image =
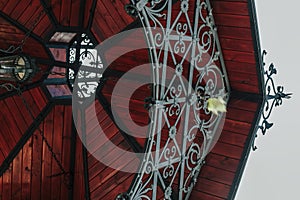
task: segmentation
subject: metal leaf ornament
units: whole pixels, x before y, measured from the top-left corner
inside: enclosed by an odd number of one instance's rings
[[[226,105],[226,103],[224,99],[220,96],[217,98],[209,98],[207,101],[207,107],[208,111],[209,111],[216,115],[220,115],[218,114],[221,113],[227,112]]]

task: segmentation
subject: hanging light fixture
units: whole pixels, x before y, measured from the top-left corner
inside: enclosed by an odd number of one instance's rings
[[[14,55],[12,56],[0,57],[0,80],[10,81],[17,82],[23,82],[31,78],[34,73],[36,68],[34,64],[31,59],[27,56],[23,55]]]

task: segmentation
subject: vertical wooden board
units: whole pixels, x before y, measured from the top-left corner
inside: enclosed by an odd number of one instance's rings
[[[74,200],[80,200],[84,199],[85,192],[84,173],[83,163],[82,148],[82,144],[80,139],[77,135],[76,142],[76,153],[75,166],[74,179],[74,183],[73,192]],[[88,190],[87,192],[89,192]]]
[[[8,15],[10,15],[13,11],[19,2],[17,1],[9,1],[11,2],[7,3],[6,4],[2,11]]]
[[[133,174],[131,175],[127,178],[126,178],[124,182],[122,182],[118,185],[117,186],[115,189],[111,191],[102,198],[106,200],[114,199],[120,194],[127,191],[130,185],[131,185],[135,175]]]
[[[23,117],[25,124],[26,122],[27,127],[29,127],[29,126],[32,122],[33,121],[32,118],[29,113],[27,109],[26,109],[24,104],[20,96],[14,96],[12,97],[15,103],[16,104],[19,111],[19,115]]]
[[[0,199],[4,199],[2,198],[2,194],[3,190],[2,192],[3,186],[3,176],[1,176],[0,179]],[[0,5],[1,5],[1,4],[0,3]]]
[[[233,2],[215,1],[211,1],[212,3],[213,13],[225,14],[242,15],[249,15],[248,8],[248,4],[245,2]]]
[[[206,200],[224,200],[224,198],[216,197],[215,195],[204,193],[206,192],[202,192],[195,190],[193,190],[191,194],[191,195],[190,199],[192,200],[194,199],[203,200],[201,199]]]
[[[18,121],[19,121],[23,120],[19,118],[20,116],[17,110],[17,108],[12,105],[7,104],[5,100],[3,100],[0,105],[1,107],[1,113],[4,117],[5,115],[5,122],[9,128],[11,135],[17,143],[19,141],[21,137],[23,132],[19,129]]]
[[[32,14],[30,18],[29,17],[28,21],[26,21],[24,25],[27,27],[25,28],[31,29],[33,25],[37,19],[37,17],[39,17],[43,11],[43,7],[42,6],[39,2],[35,2],[35,4],[31,4],[30,7],[33,7],[32,13],[29,14]],[[30,13],[26,13],[24,14],[28,14]],[[41,15],[44,16],[44,15],[45,14]]]
[[[101,10],[99,13],[98,9],[96,9],[94,15],[93,25],[92,29],[94,30],[93,32],[96,37],[99,38],[98,42],[100,42],[112,35],[113,35],[113,33],[111,29],[109,27],[108,29],[109,25],[108,23],[104,17],[101,13]],[[99,33],[94,31],[98,31],[99,29]]]
[[[37,35],[41,37],[45,37],[47,33],[51,31],[53,28],[54,30],[54,28],[48,16],[49,15],[44,14],[41,18],[39,22],[34,29],[33,32]]]
[[[194,190],[199,191],[216,196],[220,198],[224,198],[226,199],[228,197],[230,189],[230,186],[225,184],[220,183],[209,180],[205,178],[198,178],[198,180]]]
[[[64,0],[66,1],[62,1],[61,4],[60,22],[60,24],[63,26],[70,26],[70,18],[71,8],[71,4],[72,0]]]
[[[3,200],[6,199],[4,200],[8,199],[6,200],[12,199],[12,192],[11,194],[12,190],[12,163],[9,168],[4,172],[2,176],[3,180],[2,195]]]
[[[47,101],[45,96],[43,92],[42,93],[41,88],[35,88],[29,91],[33,97],[36,104],[39,110],[42,111],[43,109],[46,105],[46,101]]]
[[[32,138],[33,146],[32,155],[31,160],[32,158],[32,163],[31,174],[32,172],[31,179],[31,199],[33,200],[37,200],[41,199],[41,190],[43,182],[42,176],[43,174],[42,168],[44,160],[43,159],[43,144],[42,139],[40,135],[39,131],[35,131],[35,132]],[[44,122],[40,125],[40,129],[43,130],[44,126]]]
[[[52,157],[50,152],[45,143],[44,141],[43,143],[43,153],[42,160],[43,158],[42,167],[42,178],[41,185],[42,183],[41,194],[41,199],[46,199],[50,197],[51,195],[51,180],[50,176],[52,175]],[[50,146],[52,146],[53,127],[54,119],[54,111],[52,110],[49,114],[44,122],[44,134]]]
[[[13,149],[17,142],[15,138],[13,136],[11,132],[11,130],[9,126],[7,125],[5,115],[1,115],[0,118],[1,135],[7,145],[7,147],[10,148],[6,150],[9,152]],[[0,102],[0,107],[3,107],[3,102]]]
[[[120,0],[118,1],[111,1],[111,2],[118,11],[123,20],[123,22],[124,20],[126,25],[127,25],[133,22],[134,20],[135,19],[128,14],[127,13],[125,9],[125,4],[126,5],[129,3],[127,2],[126,1],[124,6],[124,2],[123,4],[121,0]]]
[[[211,152],[216,154],[225,156],[231,158],[236,159],[240,159],[242,155],[243,149],[243,148],[228,144],[223,143],[219,141],[214,147]]]
[[[117,25],[110,13],[110,11],[106,9],[103,3],[103,1],[99,1],[98,0],[96,9],[97,7],[96,13],[97,13],[103,17],[103,21],[100,24],[104,22],[108,25],[106,26],[102,25],[102,27],[100,27],[104,30],[104,34],[105,33],[111,32],[111,34],[107,34],[108,37],[112,36],[113,34],[117,34],[122,28],[122,27]]]
[[[54,109],[54,121],[53,126],[52,145],[53,151],[55,154],[60,163],[62,163],[61,154],[62,156],[62,142],[63,136],[62,138],[63,124],[64,106],[55,106]],[[61,178],[61,176],[54,176],[57,174],[63,173],[62,172],[54,158],[52,156],[52,161],[51,174],[54,175],[51,179],[51,194],[53,199],[60,199]]]
[[[14,158],[12,166],[12,199],[17,200],[21,200],[22,186],[22,151]]]
[[[40,111],[37,105],[36,104],[34,99],[35,97],[31,95],[32,94],[28,91],[27,91],[23,93],[23,96],[26,102],[29,107],[28,109],[31,110],[28,112],[32,114],[34,118],[38,116],[40,113]],[[24,104],[23,102],[24,108],[25,109],[27,109],[25,105]],[[30,117],[32,118],[31,114]]]
[[[5,159],[4,152],[3,154],[2,148],[0,145],[0,164],[2,164],[2,163]],[[0,141],[2,139],[0,136]],[[1,146],[1,142],[0,144]]]
[[[0,9],[3,10],[6,5],[7,4],[9,0],[1,0],[0,3]]]
[[[51,4],[52,10],[58,22],[60,22],[61,5],[62,1],[60,0],[51,0]]]
[[[110,14],[111,15],[113,20],[114,20],[116,25],[119,27],[125,27],[127,24],[123,17],[120,13],[121,8],[115,7],[115,6],[112,1],[103,1],[103,5]]]
[[[33,138],[32,136],[24,146],[22,150],[22,160],[23,158],[22,165],[22,171],[21,169],[22,177],[22,185],[21,198],[22,200],[31,199],[31,193],[30,189],[31,183],[31,179],[32,161],[32,156],[33,142]]]
[[[14,120],[14,122],[17,126],[21,133],[23,133],[27,130],[28,126],[27,126],[26,122],[25,122],[20,110],[19,109],[12,97],[8,98],[7,98],[4,100],[7,106],[15,108],[15,113],[13,118]]]
[[[23,0],[21,1],[10,1],[10,5],[13,2],[18,2],[18,3],[11,13],[10,12],[10,17],[14,19],[18,19],[24,11],[24,8],[27,8],[29,5],[31,1],[32,0]]]
[[[18,19],[18,23],[19,22],[24,25],[27,23],[35,12],[35,9],[36,11],[37,7],[35,7],[31,5],[29,6],[25,8],[24,7],[24,12],[22,12],[22,13]]]
[[[92,13],[91,12],[93,8],[92,7],[93,1],[95,0],[86,0],[85,6],[84,19],[83,18],[84,22],[84,28],[88,28],[88,24]]]
[[[71,155],[71,141],[75,141],[75,137],[73,140],[72,135],[72,107],[70,106],[65,106],[64,109],[64,116],[63,122],[64,120],[63,128],[63,132],[62,155],[62,163],[65,169],[69,171],[70,167],[70,160],[71,156],[75,156],[75,160],[76,159],[76,155]],[[68,189],[66,185],[64,184],[62,184],[60,192],[61,194],[61,200],[67,199],[68,197]],[[61,177],[61,182],[64,183],[64,177]]]
[[[81,0],[72,0],[71,8],[70,17],[70,26],[80,26],[79,21],[81,20],[79,19],[85,16],[80,16],[80,10],[85,8],[81,8],[80,5],[81,7]]]

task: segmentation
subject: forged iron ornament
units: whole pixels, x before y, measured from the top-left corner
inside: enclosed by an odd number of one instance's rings
[[[274,65],[275,64],[271,63],[266,71],[264,71],[265,79],[265,91],[266,93],[264,99],[264,107],[261,118],[261,123],[258,128],[260,129],[263,135],[265,135],[269,128],[270,129],[274,124],[270,122],[269,123],[269,119],[274,108],[275,108],[282,105],[283,101],[283,99],[290,99],[292,94],[293,93],[285,93],[284,91],[284,87],[282,86],[275,86],[275,82],[274,81],[273,76],[277,74],[277,70]],[[264,50],[262,54],[263,66],[265,67],[266,65],[264,61],[265,61],[265,57],[268,53]],[[255,141],[254,139],[252,146],[253,151],[257,150],[257,146],[255,146]],[[256,133],[255,139],[258,135]]]
[[[125,193],[116,198],[141,199],[157,199],[160,193],[167,199],[188,199],[195,184],[206,156],[217,141],[224,123],[225,113],[215,114],[208,110],[208,100],[219,96],[224,97],[225,102],[228,101],[230,90],[220,46],[210,6],[209,1],[200,0],[194,5],[187,0],[178,1],[180,12],[171,20],[173,2],[169,0],[158,0],[149,2],[145,1],[132,2],[138,13],[144,28],[132,30],[115,35],[96,47],[98,54],[110,48],[112,41],[117,41],[121,38],[127,37],[133,32],[135,36],[139,34],[146,37],[147,44],[139,46],[140,49],[148,48],[151,60],[148,65],[135,67],[120,78],[113,90],[111,108],[114,114],[115,124],[124,131],[118,121],[118,109],[114,107],[115,103],[128,107],[130,97],[137,88],[126,88],[126,76],[131,77],[147,67],[151,68],[151,80],[139,80],[140,86],[151,83],[152,89],[152,95],[146,102],[150,117],[150,123],[145,127],[138,127],[133,120],[129,127],[135,126],[136,134],[128,131],[127,134],[137,137],[146,133],[147,142],[144,153],[135,153],[124,150],[113,144],[103,132],[100,124],[85,124],[77,129],[84,144],[94,157],[104,164],[112,168],[131,173],[137,173],[131,188]],[[97,118],[95,105],[91,105],[96,95],[94,89],[88,96],[80,96],[77,91],[81,91],[80,83],[93,81],[98,82],[101,77],[96,76],[90,77],[86,76],[80,77],[79,72],[74,84],[73,101],[73,115],[83,107],[91,106],[89,114]],[[105,66],[101,68],[88,67],[86,63],[78,71],[86,71],[87,73],[104,74],[105,68],[120,56],[135,50],[129,44],[119,52],[115,52],[109,60],[105,60]],[[89,144],[92,140],[114,146],[115,157],[125,162],[134,158],[139,158],[141,162],[133,160],[129,165],[122,164],[122,161],[114,162],[109,159],[105,159],[107,152],[100,146],[96,153]],[[101,133],[91,138],[83,131],[91,129],[91,125]],[[193,24],[190,19],[189,10],[196,10]],[[123,99],[117,98],[119,94],[125,95]],[[166,20],[166,27],[159,21]],[[81,122],[75,122],[77,126]]]

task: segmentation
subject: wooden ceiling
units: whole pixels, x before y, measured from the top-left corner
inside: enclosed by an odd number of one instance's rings
[[[97,161],[90,153],[86,151],[77,135],[72,119],[71,99],[52,99],[42,82],[51,68],[59,65],[65,67],[63,62],[57,63],[49,49],[50,39],[55,32],[87,33],[99,43],[125,29],[138,26],[138,20],[127,15],[124,9],[129,0],[100,1],[94,0],[28,0],[16,1],[0,0],[0,49],[6,49],[12,45],[18,45],[28,32],[30,37],[24,45],[23,52],[35,58],[40,71],[30,83],[22,85],[24,100],[29,104],[34,120],[24,106],[22,100],[15,91],[7,92],[3,89],[0,90],[0,104],[1,108],[0,119],[0,199],[94,199],[113,199],[120,193],[127,191],[135,175],[112,169]],[[254,0],[211,0],[213,12],[217,27],[232,92],[231,98],[228,104],[228,111],[221,137],[206,160],[206,164],[202,170],[191,199],[217,200],[234,198],[253,140],[255,127],[261,109],[262,99],[262,74],[259,41],[254,4]],[[141,49],[123,55],[110,65],[105,76],[106,80],[104,85],[99,89],[95,103],[98,119],[89,119],[88,109],[86,114],[88,122],[95,120],[100,122],[109,138],[120,147],[129,151],[142,151],[145,141],[144,139],[129,138],[120,131],[111,116],[111,94],[116,83],[123,74],[136,66],[149,62],[147,49]],[[139,88],[131,98],[130,114],[134,121],[139,124],[148,124],[148,113],[144,106],[144,99],[151,96],[150,87],[146,85]],[[40,134],[42,130],[67,173],[59,176],[60,170]],[[145,42],[144,38],[136,37],[134,41],[124,39],[115,44],[113,48],[120,49],[130,43],[138,46]],[[89,142],[94,143],[94,151],[104,144],[96,140],[99,130],[93,129],[87,132]],[[118,158],[114,156],[114,149],[110,149],[107,157],[118,162]],[[104,54],[104,59],[108,59],[114,52],[112,48]],[[128,84],[132,87],[139,83],[134,79],[129,79]],[[120,118],[125,125],[129,116],[120,114]],[[145,71],[138,76],[146,77],[149,72]],[[124,165],[131,164],[129,159]],[[41,18],[34,27],[37,18]]]

